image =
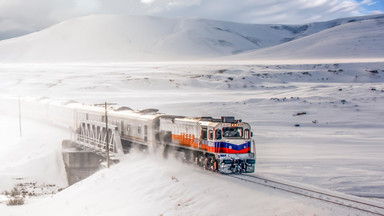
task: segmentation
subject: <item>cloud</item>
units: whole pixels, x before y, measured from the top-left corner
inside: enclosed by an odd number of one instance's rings
[[[236,0],[33,0],[0,0],[0,35],[9,35],[35,31],[64,20],[75,17],[98,13],[118,14],[141,15],[149,15],[180,18],[186,17],[212,19],[239,22],[264,24],[262,23],[275,24],[298,24],[328,20],[336,18],[368,14],[373,13],[365,9],[365,6],[376,4],[374,0],[364,0],[360,1],[354,0],[247,0],[234,1]]]
[[[140,1],[144,4],[148,4],[149,5],[153,3],[155,1],[153,0],[142,0]]]
[[[229,0],[136,0],[99,0],[106,12],[129,14],[153,15],[157,16],[174,17],[188,17],[212,19],[238,22],[255,23],[261,23],[299,24],[311,22],[328,20],[336,18],[368,14],[363,8],[366,5],[374,4],[373,0],[364,0],[360,3],[354,0],[255,0],[243,0],[239,1]],[[135,8],[134,12],[130,8]]]

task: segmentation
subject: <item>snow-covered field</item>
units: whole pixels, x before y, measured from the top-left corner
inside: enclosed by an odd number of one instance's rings
[[[300,64],[257,64],[200,62],[190,63],[148,63],[77,65],[72,64],[40,65],[0,65],[0,84],[1,96],[46,97],[58,100],[75,100],[86,104],[113,102],[136,109],[157,108],[164,113],[191,116],[212,116],[216,117],[234,115],[252,124],[257,151],[257,161],[256,174],[286,179],[333,190],[362,196],[383,197],[384,191],[384,144],[384,117],[382,108],[384,104],[384,63]],[[40,215],[44,212],[65,215],[196,215],[338,215],[359,214],[349,210],[258,186],[244,184],[221,175],[206,172],[171,159],[165,160],[157,156],[134,153],[127,156],[123,162],[109,170],[103,170],[86,180],[70,187],[54,196],[28,201],[23,207],[8,207],[4,204],[0,204],[1,215]],[[59,155],[61,140],[71,135],[66,130],[23,119],[23,137],[19,138],[17,106],[6,103],[3,99],[1,105],[1,127],[0,190],[8,190],[17,182],[16,178],[23,178],[35,182],[65,186],[62,166]]]
[[[42,31],[16,38],[0,41],[0,215],[245,215],[361,215],[358,212],[232,179],[226,176],[204,171],[171,158],[166,160],[157,155],[134,152],[126,156],[120,164],[99,172],[87,179],[61,191],[67,184],[61,156],[61,140],[71,138],[68,129],[55,127],[37,118],[27,119],[28,107],[21,102],[22,128],[23,137],[19,136],[18,104],[8,98],[46,98],[57,101],[76,101],[86,104],[109,102],[135,109],[156,108],[167,114],[191,116],[234,116],[252,124],[256,146],[256,174],[300,183],[348,194],[367,197],[383,202],[384,195],[384,45],[383,40],[384,16],[380,14],[364,17],[355,17],[301,25],[266,25],[244,24],[198,19],[166,19],[157,17],[96,15],[73,19],[53,26]],[[31,196],[22,207],[7,206],[3,191],[10,191],[15,185]]]

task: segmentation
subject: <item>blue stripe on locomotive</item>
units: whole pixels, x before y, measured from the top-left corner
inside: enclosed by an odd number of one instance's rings
[[[226,142],[216,142],[204,140],[203,141],[202,143],[209,146],[210,147],[221,148],[225,148],[233,150],[238,151],[251,147],[251,143],[250,141],[239,145]],[[231,149],[230,147],[231,145]]]

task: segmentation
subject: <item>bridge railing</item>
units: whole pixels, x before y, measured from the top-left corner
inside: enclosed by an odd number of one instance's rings
[[[81,148],[85,148],[103,156],[106,156],[107,141],[109,145],[109,154],[112,156],[124,154],[122,148],[120,135],[117,126],[113,125],[108,125],[108,141],[107,138],[106,125],[102,122],[88,121],[84,121],[80,123],[78,129],[74,133],[73,141],[75,141]]]

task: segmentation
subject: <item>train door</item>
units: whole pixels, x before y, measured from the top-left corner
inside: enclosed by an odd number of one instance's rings
[[[201,126],[201,130],[199,140],[199,148],[205,150],[207,149],[203,148],[203,144],[206,145],[207,143],[208,134],[207,136],[208,130],[206,126]]]
[[[249,129],[245,129],[244,134],[244,138],[246,139],[250,139],[250,133]]]

